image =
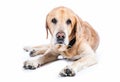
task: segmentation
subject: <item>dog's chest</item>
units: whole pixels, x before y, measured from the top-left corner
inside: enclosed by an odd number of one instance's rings
[[[60,56],[61,56],[66,59],[72,60],[76,60],[80,58],[82,56],[73,50],[72,51],[68,52],[70,51],[66,51],[62,52]]]
[[[65,59],[72,60],[76,60],[81,58],[81,55],[78,55],[71,57],[66,56],[62,54],[57,58],[60,59]]]

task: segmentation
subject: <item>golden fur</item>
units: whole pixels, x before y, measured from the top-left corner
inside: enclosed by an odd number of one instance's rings
[[[47,45],[43,45],[31,48],[25,47],[27,48],[23,48],[27,51],[31,51],[30,56],[34,56],[42,54],[44,55],[36,60],[31,60],[25,61],[24,66],[25,69],[35,69],[40,66],[49,62],[51,62],[58,59],[59,54],[60,55],[67,59],[72,60],[73,60],[73,64],[69,66],[66,66],[60,73],[61,76],[74,76],[77,72],[85,67],[91,66],[97,62],[95,56],[95,52],[97,48],[99,43],[99,39],[98,35],[95,30],[94,30],[90,24],[84,21],[76,15],[73,11],[68,8],[64,7],[58,7],[49,12],[46,18],[46,28],[47,36],[48,38],[48,33],[49,31],[52,37],[51,40],[51,44]],[[67,35],[66,38],[66,44],[55,44],[55,37],[57,32],[60,32],[58,31],[63,31]],[[72,47],[68,48],[68,44],[74,37],[76,40]],[[58,22],[56,23],[58,24],[54,24],[50,21],[54,18],[56,18]],[[67,25],[66,22],[69,18],[71,20],[71,24]]]

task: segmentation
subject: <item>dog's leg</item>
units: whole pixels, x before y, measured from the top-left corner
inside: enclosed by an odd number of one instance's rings
[[[86,47],[84,52],[79,55],[83,56],[79,59],[73,62],[73,64],[69,66],[66,66],[60,73],[61,76],[73,76],[79,71],[83,69],[92,65],[96,64],[97,62],[94,51],[90,48],[92,47],[90,47],[87,45],[88,46],[84,46]]]
[[[43,54],[49,49],[50,45],[39,45],[41,46],[29,47],[24,47],[24,49],[26,52],[30,52],[30,54],[28,54],[32,57],[39,55],[42,55]]]
[[[22,66],[26,69],[28,69],[32,70],[38,68],[40,66],[53,61],[57,60],[57,58],[59,54],[54,53],[54,52],[49,49],[48,49],[43,56],[35,60],[30,60],[29,62],[29,60],[24,62],[24,66]]]

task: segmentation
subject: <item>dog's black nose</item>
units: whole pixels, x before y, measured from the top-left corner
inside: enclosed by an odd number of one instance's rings
[[[63,44],[64,42],[65,37],[65,33],[63,32],[58,32],[56,35],[57,41],[59,44]]]

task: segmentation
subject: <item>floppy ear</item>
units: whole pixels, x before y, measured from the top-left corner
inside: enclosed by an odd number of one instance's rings
[[[46,20],[46,39],[48,39],[48,28],[49,28]]]
[[[79,37],[80,36],[81,28],[81,21],[78,16],[75,15],[74,18],[75,16],[75,22],[74,22],[72,31],[69,38],[70,38],[70,40],[75,37]]]
[[[48,33],[49,35],[48,30],[52,36],[52,33],[49,27],[47,20],[48,15],[47,14],[46,21],[46,35],[47,33],[46,37],[48,40]]]
[[[74,38],[76,35],[76,29],[77,31],[76,27],[77,23],[75,21],[75,25],[74,23],[73,28],[69,37],[70,40]]]
[[[74,27],[76,30],[76,37],[79,37],[81,33],[82,29],[81,30],[82,24],[81,26],[82,21],[76,14],[75,18],[75,20],[76,18]]]

